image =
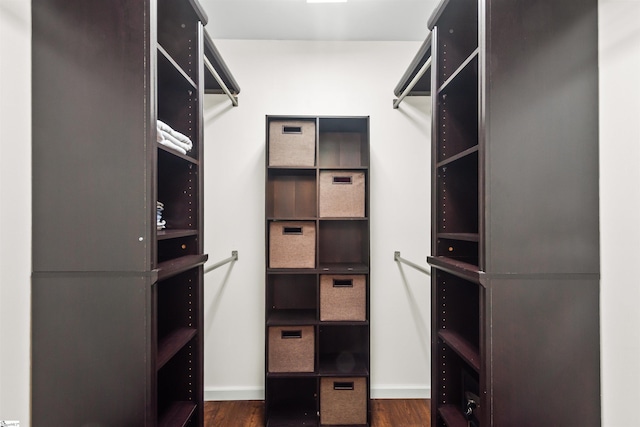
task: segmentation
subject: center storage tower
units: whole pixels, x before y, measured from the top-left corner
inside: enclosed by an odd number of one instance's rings
[[[266,120],[267,144],[266,189],[266,396],[265,422],[267,426],[294,426],[341,425],[368,426],[370,422],[369,391],[369,336],[369,117],[294,117],[268,116]]]

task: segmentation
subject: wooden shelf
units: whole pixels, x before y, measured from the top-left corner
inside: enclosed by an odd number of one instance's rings
[[[158,66],[160,69],[169,65],[178,73],[182,76],[187,83],[195,90],[197,88],[196,84],[182,68],[171,56],[159,43],[158,45],[158,51],[160,55],[158,55]]]
[[[369,272],[369,268],[367,264],[353,263],[333,263],[329,264],[321,264],[317,270],[321,273],[343,274],[347,274],[360,273],[365,274]]]
[[[158,344],[158,351],[156,365],[157,370],[161,369],[164,365],[188,343],[197,333],[196,329],[183,327],[175,330],[166,336],[161,338]]]
[[[478,373],[480,370],[480,357],[478,349],[457,333],[449,330],[439,330],[438,335],[442,340],[442,341],[452,349],[467,363]]]
[[[156,142],[157,148],[169,154],[170,154],[195,165],[199,165],[200,164],[199,160],[196,159],[187,155],[181,153],[169,147]]]
[[[159,263],[157,267],[158,273],[158,280],[163,280],[186,271],[204,264],[208,260],[208,255],[205,254],[201,255],[189,255],[166,261]]]
[[[174,402],[161,417],[158,423],[158,427],[183,427],[187,426],[197,407],[196,403],[190,402]]]
[[[435,237],[442,239],[458,240],[462,241],[477,242],[479,241],[479,233],[437,233]]]
[[[266,425],[266,427],[315,427],[319,426],[319,421],[317,416],[314,411],[303,412],[286,410],[276,411],[272,410]]]
[[[448,158],[436,163],[436,169],[441,167],[446,166],[456,161],[479,152],[479,147],[476,145]]]
[[[439,94],[447,90],[448,87],[458,81],[460,76],[466,73],[470,73],[474,71],[473,67],[475,66],[475,75],[477,79],[477,60],[479,53],[479,48],[476,48],[467,58],[454,72],[441,86],[438,90]]]
[[[283,325],[309,325],[317,323],[317,313],[315,309],[310,309],[306,310],[275,310],[268,316],[267,323],[268,326]]]
[[[266,374],[267,378],[290,379],[314,378],[315,379],[318,375],[318,373],[314,371],[315,372],[267,372]]]
[[[182,229],[164,229],[157,231],[157,240],[164,240],[183,237],[198,235],[198,230]]]
[[[481,279],[484,273],[479,270],[478,266],[460,261],[453,260],[453,259],[441,256],[434,257],[432,256],[427,257],[427,261],[432,267],[446,271],[454,275],[484,286],[481,282]]]
[[[441,416],[447,427],[467,427],[468,425],[467,421],[464,417],[462,413],[457,407],[453,405],[448,404],[438,407],[438,412],[440,416]]]
[[[319,220],[322,221],[368,221],[369,217],[363,216],[365,217],[320,217]]]

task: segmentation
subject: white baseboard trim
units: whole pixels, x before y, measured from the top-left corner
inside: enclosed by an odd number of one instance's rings
[[[383,386],[372,387],[371,392],[371,399],[429,399],[431,396],[431,386],[399,385],[385,385]]]
[[[221,401],[244,400],[264,400],[264,388],[260,387],[209,387],[204,390],[204,401]],[[392,386],[385,386],[373,387],[371,390],[371,399],[412,399],[416,398],[423,399],[427,399],[431,397],[431,390],[430,386],[419,387],[413,386],[394,385]]]
[[[209,387],[204,389],[204,401],[221,401],[244,400],[264,400],[264,387]]]

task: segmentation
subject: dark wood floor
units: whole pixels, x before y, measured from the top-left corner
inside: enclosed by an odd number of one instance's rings
[[[372,414],[371,427],[430,427],[430,407],[429,400],[423,399],[376,399],[371,401]],[[264,427],[264,401],[210,401],[205,403],[205,427]]]

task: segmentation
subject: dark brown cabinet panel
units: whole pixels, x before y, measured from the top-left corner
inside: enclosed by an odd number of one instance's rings
[[[267,148],[265,221],[266,237],[266,397],[266,426],[318,426],[328,422],[362,426],[370,424],[369,385],[370,358],[369,305],[369,122],[367,117],[295,117],[267,116]]]
[[[203,252],[202,178],[203,138],[202,107],[204,91],[204,25],[208,19],[196,0],[154,0],[147,2],[56,0],[32,1],[33,25],[33,188],[32,419],[33,425],[196,426],[203,425],[203,266],[208,257]],[[169,145],[166,131],[179,142]],[[172,129],[159,130],[158,119]]]
[[[484,0],[443,0],[430,19],[432,63],[432,255],[427,259],[432,267],[432,426],[495,426],[600,425],[599,303],[597,1],[548,0],[532,2]]]

